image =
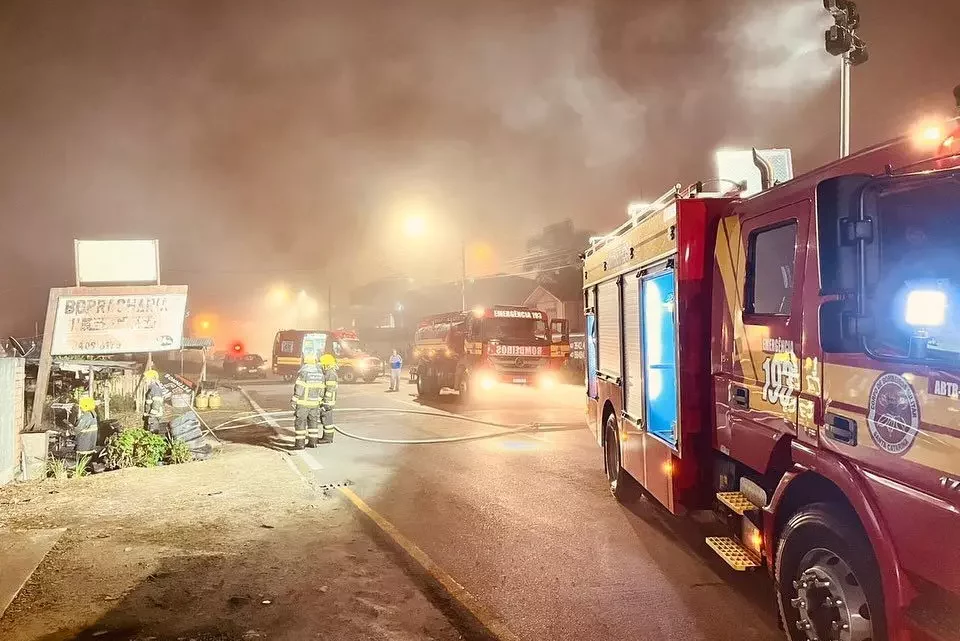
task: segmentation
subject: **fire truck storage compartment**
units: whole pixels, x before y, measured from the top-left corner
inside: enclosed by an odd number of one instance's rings
[[[598,301],[597,308],[599,367],[600,372],[610,377],[617,378],[621,377],[621,339],[619,293],[619,287],[616,278],[599,284],[597,297]]]
[[[645,386],[644,396],[648,433],[662,439],[675,448],[677,444],[678,401],[678,372],[676,364],[676,335],[675,296],[676,292],[673,268],[666,268],[643,276],[641,301],[643,310],[643,321],[640,325]]]
[[[623,294],[624,358],[624,412],[631,421],[639,425],[643,421],[645,400],[643,394],[643,372],[640,321],[640,270],[635,270],[624,275],[622,288]]]

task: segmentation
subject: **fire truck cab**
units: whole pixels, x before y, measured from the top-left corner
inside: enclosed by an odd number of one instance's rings
[[[960,423],[960,136],[953,134],[922,145],[909,137],[871,148],[749,197],[705,192],[701,184],[674,190],[587,249],[584,255],[584,297],[587,326],[587,421],[602,451],[611,491],[622,500],[641,487],[674,514],[713,508],[730,535],[706,539],[708,544],[736,570],[765,566],[773,578],[782,622],[789,638],[808,641],[955,638],[960,624]]]
[[[436,397],[443,388],[456,389],[464,400],[478,391],[488,391],[501,383],[523,385],[551,386],[556,382],[559,369],[569,354],[569,335],[567,321],[562,319],[550,321],[543,311],[526,307],[497,305],[489,308],[480,308],[467,312],[454,312],[431,316],[422,320],[415,334],[414,352],[418,395],[423,398]]]

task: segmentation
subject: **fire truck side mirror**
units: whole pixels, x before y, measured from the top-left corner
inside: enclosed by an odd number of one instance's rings
[[[816,194],[821,291],[821,296],[852,294],[856,292],[858,285],[857,241],[860,235],[870,234],[872,227],[860,220],[860,195],[871,180],[871,176],[859,175],[848,175],[827,179],[818,184]]]
[[[555,343],[565,344],[569,342],[569,325],[567,319],[554,319],[550,325],[552,342]]]

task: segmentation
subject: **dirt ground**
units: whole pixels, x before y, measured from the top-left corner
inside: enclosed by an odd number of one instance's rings
[[[69,528],[0,619],[0,638],[10,641],[85,639],[211,640],[216,639],[449,640],[462,638],[445,615],[425,596],[416,579],[402,569],[395,554],[339,494],[319,494],[298,475],[281,453],[250,445],[228,444],[211,460],[151,469],[131,469],[64,481],[43,481],[0,488],[0,529]]]

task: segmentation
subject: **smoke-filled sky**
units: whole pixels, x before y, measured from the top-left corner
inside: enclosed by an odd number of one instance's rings
[[[191,285],[191,308],[229,315],[254,303],[281,281],[321,299],[330,280],[341,299],[350,286],[386,273],[425,278],[456,278],[460,238],[489,243],[496,258],[522,255],[525,239],[546,224],[570,217],[580,226],[603,231],[621,222],[627,200],[657,196],[674,183],[714,176],[712,151],[720,146],[792,147],[797,169],[811,168],[837,154],[838,63],[821,50],[825,16],[821,0],[486,0],[325,1],[317,0],[0,0],[0,212],[4,223],[0,249],[0,333],[29,331],[42,317],[47,288],[72,282],[72,238],[136,237],[160,238],[162,281]],[[862,36],[869,42],[871,61],[854,71],[853,148],[897,135],[926,114],[950,115],[957,74],[960,1],[861,0]],[[402,236],[402,218],[412,211],[429,217],[432,239],[410,240]]]

